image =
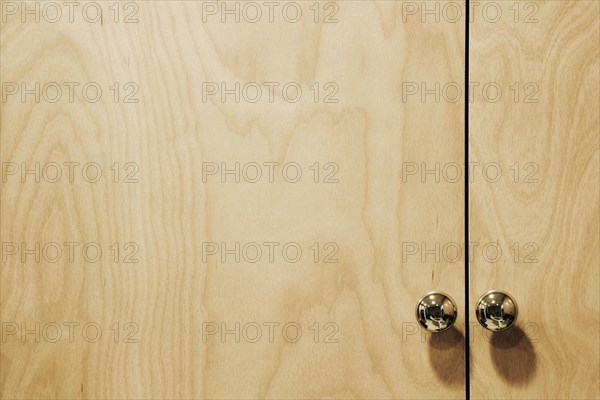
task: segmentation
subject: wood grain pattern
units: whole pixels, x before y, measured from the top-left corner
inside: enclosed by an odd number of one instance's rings
[[[599,284],[599,118],[599,3],[594,1],[535,1],[537,23],[517,23],[506,19],[495,24],[482,22],[473,24],[471,36],[471,82],[496,82],[505,88],[516,83],[535,82],[539,87],[536,103],[515,102],[513,92],[496,103],[479,100],[472,103],[470,125],[470,155],[473,162],[496,162],[503,167],[506,177],[493,184],[477,178],[471,186],[470,196],[471,240],[483,242],[497,241],[505,251],[505,257],[496,263],[486,262],[480,257],[471,266],[471,303],[475,304],[479,295],[491,289],[506,290],[514,296],[519,306],[519,328],[484,339],[480,331],[474,334],[471,369],[473,397],[479,399],[538,398],[561,399],[591,399],[600,397]],[[516,162],[537,164],[536,183],[515,182],[513,171],[508,168]],[[540,249],[529,248],[538,262],[524,263],[523,246],[530,241]],[[514,262],[514,251],[507,248],[514,242],[520,243],[521,255]]]
[[[300,23],[236,23],[202,22],[202,3],[189,1],[140,1],[137,24],[117,23],[105,7],[102,22],[24,23],[13,17],[1,25],[1,81],[6,82],[98,82],[106,93],[100,102],[20,102],[17,94],[1,105],[2,162],[96,162],[104,168],[102,181],[20,182],[17,174],[2,183],[1,228],[2,243],[99,242],[104,250],[101,262],[36,262],[13,256],[1,264],[1,322],[35,323],[94,322],[102,326],[104,337],[95,344],[81,339],[35,343],[31,334],[23,344],[18,333],[1,343],[0,380],[2,398],[179,399],[306,398],[464,398],[464,342],[432,341],[413,333],[416,299],[432,289],[451,293],[463,311],[462,263],[403,262],[400,242],[461,242],[463,237],[463,186],[401,182],[403,162],[462,161],[463,103],[402,102],[402,82],[463,81],[464,27],[460,24],[403,22],[400,2],[339,2],[338,24],[313,23],[308,2],[301,2],[306,16]],[[299,82],[307,97],[291,105],[277,95],[273,103],[203,101],[202,83],[207,82]],[[221,183],[217,178],[202,182],[203,163],[298,162],[308,178],[297,182]],[[238,262],[212,257],[202,260],[202,243],[298,242],[306,254],[300,262]],[[300,323],[304,333],[298,343],[277,339],[235,343],[235,335],[202,337],[207,322],[226,323],[228,328],[253,322]],[[311,84],[335,82],[339,85],[338,104],[308,101]],[[314,162],[339,164],[338,184],[313,183],[309,168]],[[139,243],[139,264],[113,263],[110,244]],[[109,167],[116,162],[139,164],[139,183],[114,183]],[[138,103],[115,103],[108,87],[115,82],[139,84]],[[312,262],[309,248],[314,243],[338,243],[337,263]],[[135,322],[139,327],[138,343],[114,343],[113,323]],[[337,343],[314,342],[310,324],[338,324]],[[462,313],[456,331],[462,336]]]

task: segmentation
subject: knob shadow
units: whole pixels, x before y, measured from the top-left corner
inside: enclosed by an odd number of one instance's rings
[[[490,351],[494,366],[499,375],[510,384],[517,386],[521,386],[530,381],[533,377],[537,367],[537,356],[530,340],[522,329],[517,324],[510,329],[504,332],[496,332],[492,334]]]
[[[463,333],[453,326],[446,331],[430,335],[428,342],[430,363],[435,374],[445,383],[452,386],[460,386],[465,384],[465,342]]]

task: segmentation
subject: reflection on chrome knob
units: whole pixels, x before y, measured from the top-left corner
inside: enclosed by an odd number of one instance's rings
[[[458,314],[456,304],[450,296],[444,293],[438,292],[430,292],[423,296],[419,301],[416,308],[416,316],[418,321],[422,327],[431,332],[441,332],[450,328],[454,323]]]
[[[516,303],[512,297],[507,293],[502,291],[492,290],[481,296],[477,304],[476,311],[476,316],[480,324],[485,328],[492,331],[503,331],[513,326],[518,314],[518,308]]]

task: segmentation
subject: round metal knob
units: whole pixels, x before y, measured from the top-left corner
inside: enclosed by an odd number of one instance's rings
[[[478,301],[476,309],[476,317],[480,324],[485,328],[492,331],[503,331],[513,326],[518,314],[518,307],[514,299],[508,293],[501,291],[493,290],[482,295]]]
[[[431,332],[441,332],[450,328],[456,320],[458,314],[456,304],[450,296],[441,292],[430,292],[423,296],[419,301],[416,308],[416,314],[417,320],[423,328]]]

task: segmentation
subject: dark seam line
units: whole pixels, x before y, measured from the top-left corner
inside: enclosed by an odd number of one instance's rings
[[[469,238],[469,140],[469,48],[470,0],[466,0],[465,27],[465,75],[464,79],[465,83],[464,112],[464,141],[465,163],[464,206],[464,230],[465,248],[468,248]],[[469,301],[469,288],[470,284],[469,275],[469,252],[465,251],[464,279],[465,297],[465,377],[466,399],[470,400],[470,331],[469,314],[470,310]]]

